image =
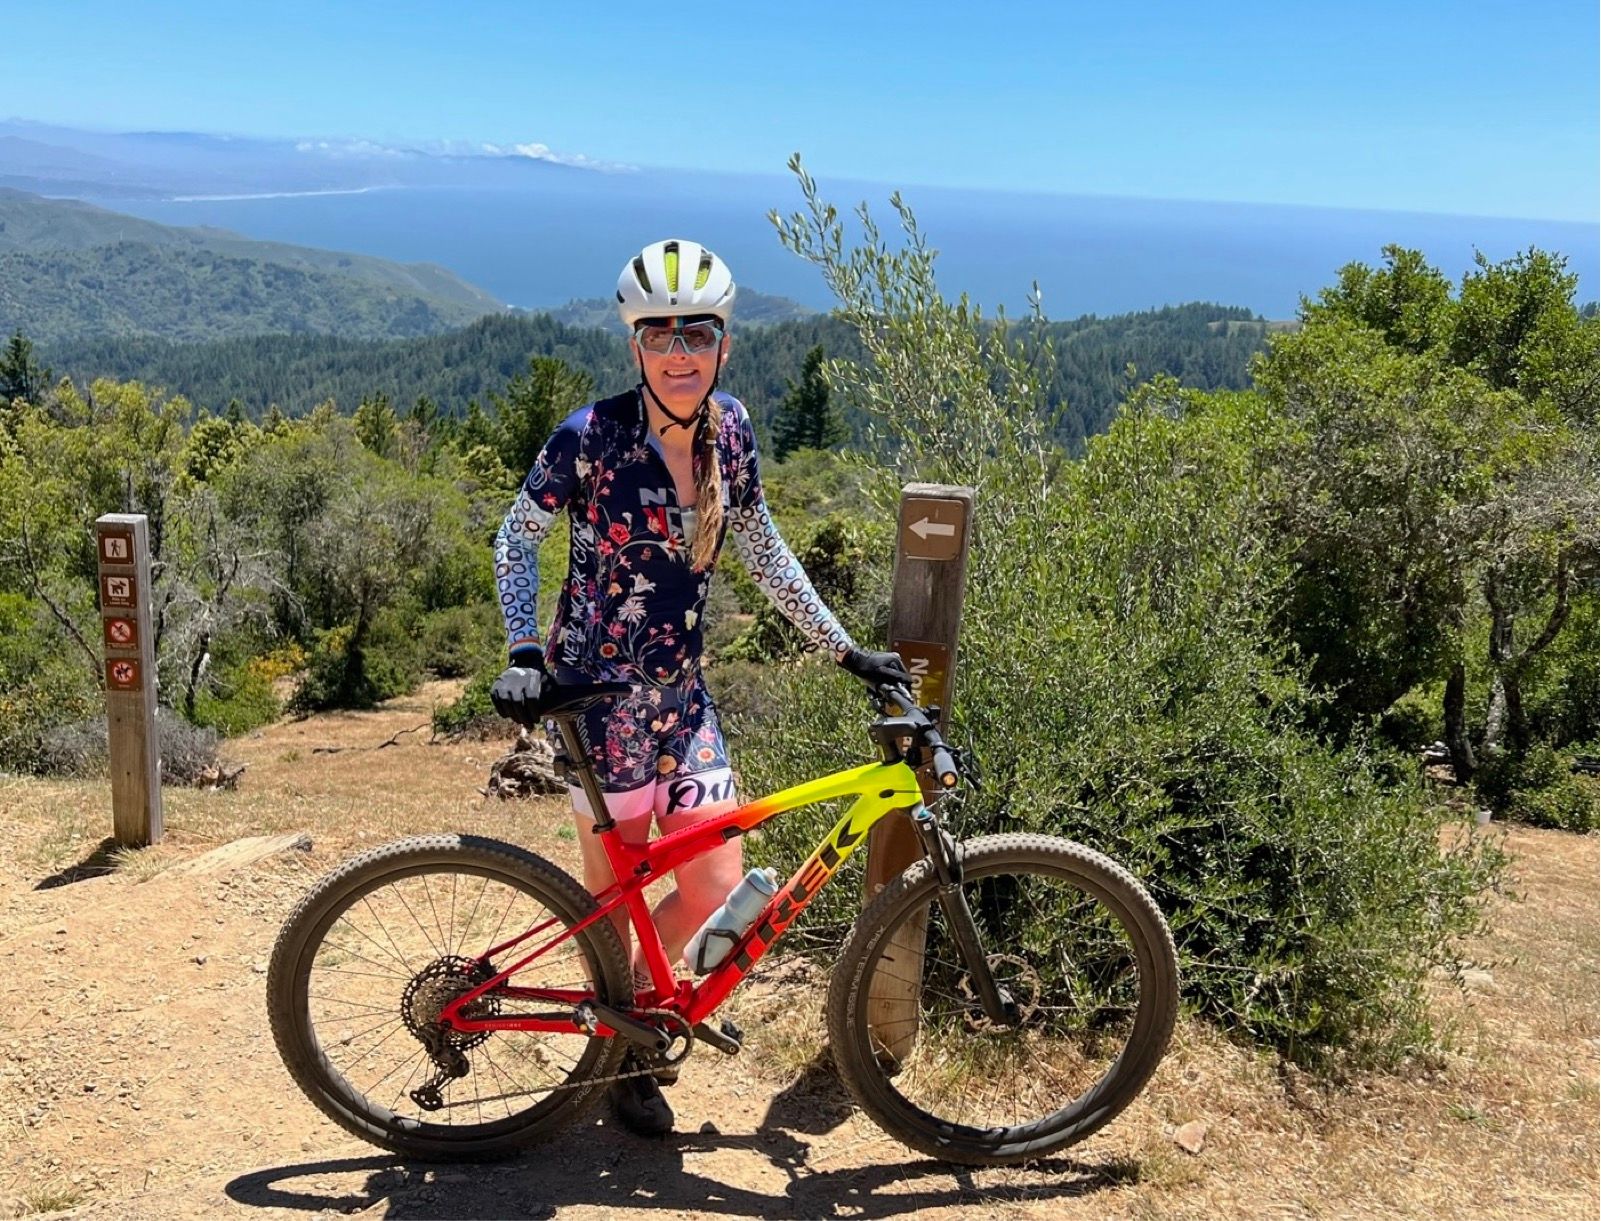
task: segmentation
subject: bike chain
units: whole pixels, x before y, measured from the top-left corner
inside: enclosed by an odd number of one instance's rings
[[[594,1084],[608,1084],[615,1081],[653,1074],[663,1066],[676,1068],[689,1058],[697,1042],[691,1026],[683,1016],[674,1010],[664,1009],[639,1009],[630,1011],[630,1016],[657,1015],[682,1028],[684,1034],[685,1044],[683,1052],[675,1058],[654,1063],[632,1071],[614,1074],[608,1076],[587,1078],[580,1083],[566,1083],[553,1087],[550,1092]],[[640,1052],[641,1058],[647,1053]]]
[[[566,1082],[540,1090],[528,1091],[528,1095],[552,1093],[595,1085],[607,1085],[613,1082],[653,1074],[665,1066],[678,1067],[689,1058],[697,1041],[687,1020],[673,1009],[632,1009],[630,1016],[658,1016],[682,1028],[685,1045],[682,1053],[671,1059],[648,1064],[635,1070],[596,1077],[587,1077],[581,1082]],[[409,1093],[412,1099],[421,1109],[431,1112],[441,1109],[445,1105],[439,1088],[449,1081],[465,1077],[470,1069],[467,1058],[458,1051],[450,1064],[441,1064],[435,1059],[436,1072],[431,1079]]]

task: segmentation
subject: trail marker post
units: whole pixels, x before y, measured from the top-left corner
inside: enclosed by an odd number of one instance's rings
[[[114,839],[127,846],[148,846],[163,839],[163,823],[156,718],[156,672],[150,606],[151,586],[147,518],[141,514],[106,514],[96,520],[95,527],[104,652]]]
[[[937,704],[941,710],[941,732],[945,729],[952,698],[974,495],[973,488],[909,483],[902,488],[894,583],[890,610],[889,647],[900,654],[915,678],[914,694],[921,705]],[[869,1024],[878,1034],[878,1042],[900,1058],[917,1035],[918,998],[927,922],[927,910],[905,923],[886,952],[908,967],[899,980],[885,981],[893,990],[875,994],[869,1003]],[[869,835],[864,900],[869,901],[922,854],[919,840],[908,818],[894,818],[878,821]],[[925,801],[932,796],[925,779]]]

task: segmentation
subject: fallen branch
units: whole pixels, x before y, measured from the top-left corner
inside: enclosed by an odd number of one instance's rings
[[[387,740],[374,746],[355,746],[351,747],[337,746],[321,746],[312,748],[312,754],[332,754],[339,753],[349,750],[353,751],[380,750],[398,744],[398,739],[403,735],[416,732],[429,727],[432,722],[425,722],[416,726],[398,731]]]
[[[398,731],[391,738],[379,745],[376,749],[380,750],[398,744],[398,739],[402,736],[406,734],[417,732],[430,726],[431,722],[425,722],[411,728]]]

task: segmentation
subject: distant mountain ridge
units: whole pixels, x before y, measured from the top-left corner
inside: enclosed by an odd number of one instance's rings
[[[435,146],[392,145],[357,139],[236,137],[194,132],[102,132],[13,119],[0,121],[0,185],[52,195],[91,195],[99,197],[152,198],[192,195],[347,190],[387,187],[552,185],[605,168],[581,156],[567,157],[532,142],[503,147],[477,142]]]
[[[250,239],[223,229],[169,227],[74,200],[50,199],[0,186],[0,334],[19,328],[37,341],[144,335],[191,341],[273,332],[334,334],[363,338],[413,337],[460,327],[486,314],[505,312],[503,303],[442,267],[425,263],[401,264],[379,258]]]

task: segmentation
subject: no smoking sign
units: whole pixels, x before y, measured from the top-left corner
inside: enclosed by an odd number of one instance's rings
[[[104,639],[107,647],[117,649],[136,649],[138,645],[137,622],[131,618],[109,617],[103,621]]]

